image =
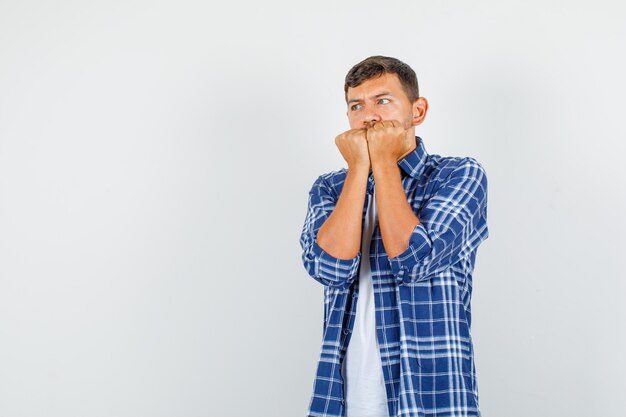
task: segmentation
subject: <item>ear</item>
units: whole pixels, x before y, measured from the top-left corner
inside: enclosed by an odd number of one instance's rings
[[[425,119],[428,108],[428,100],[424,97],[418,97],[412,105],[413,116],[412,121],[412,126],[416,126],[422,123]]]

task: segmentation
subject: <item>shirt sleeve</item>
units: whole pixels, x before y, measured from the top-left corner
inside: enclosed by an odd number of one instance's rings
[[[488,237],[487,216],[487,178],[483,167],[474,158],[464,158],[417,214],[420,221],[411,234],[408,247],[404,252],[393,258],[389,258],[390,265],[397,282],[401,284],[430,279],[468,256]]]
[[[326,181],[322,174],[314,183],[309,193],[307,213],[300,238],[300,244],[302,248],[302,260],[305,268],[309,275],[317,281],[326,286],[339,287],[349,286],[354,280],[357,274],[361,256],[361,250],[353,259],[339,259],[324,251],[316,242],[318,231],[334,209],[338,198]]]

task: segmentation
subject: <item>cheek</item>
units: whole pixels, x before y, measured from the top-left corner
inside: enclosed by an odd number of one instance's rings
[[[354,128],[361,127],[362,123],[362,119],[357,116],[353,115],[349,115],[348,117],[348,121],[351,128]]]
[[[384,106],[386,107],[381,107],[379,113],[384,120],[398,120],[400,121],[406,118],[406,116],[402,110],[398,108],[391,106]]]
[[[406,127],[407,124],[411,125],[412,118],[412,114],[404,109],[393,109],[395,110],[389,112],[387,116],[388,120],[392,119],[397,120],[402,123]]]

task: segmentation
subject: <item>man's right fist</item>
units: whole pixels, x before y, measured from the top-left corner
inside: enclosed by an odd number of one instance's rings
[[[340,152],[347,163],[349,168],[359,166],[364,166],[369,169],[371,166],[366,135],[366,129],[352,129],[338,135],[335,139],[335,143]]]

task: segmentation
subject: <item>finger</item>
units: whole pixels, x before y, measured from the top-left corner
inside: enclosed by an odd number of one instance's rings
[[[353,138],[358,138],[364,135],[365,130],[363,129],[352,129],[349,134],[350,137]]]

